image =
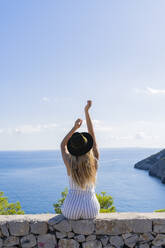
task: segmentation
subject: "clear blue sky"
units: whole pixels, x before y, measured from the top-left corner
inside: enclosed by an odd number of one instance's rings
[[[165,35],[164,31],[165,23],[164,13],[165,5],[165,0],[124,0],[115,1],[85,0],[81,1],[65,0],[60,1],[54,0],[38,0],[18,1],[1,0],[0,5],[0,110],[1,115],[0,128],[0,150],[43,149],[58,149],[62,138],[72,126],[77,117],[84,119],[83,109],[87,99],[93,99],[91,113],[95,126],[97,140],[100,147],[165,147],[165,116],[164,112],[165,94]],[[85,123],[79,131],[85,131]]]

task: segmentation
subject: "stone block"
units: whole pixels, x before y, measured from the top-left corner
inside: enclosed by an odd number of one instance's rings
[[[96,219],[96,234],[102,234],[113,235],[117,235],[132,232],[136,233],[140,233],[151,232],[152,230],[152,221],[148,219],[134,219],[136,220],[122,219],[118,220],[118,219],[109,220],[105,219],[99,220],[101,219]]]
[[[21,238],[20,243],[21,241],[21,247],[24,248],[29,248],[33,247],[37,244],[36,239],[36,237],[32,234],[28,235],[27,235]]]
[[[116,248],[110,244],[108,244],[103,248]]]
[[[38,241],[37,239],[38,243],[38,248],[44,248],[42,247],[47,248],[55,248],[55,245],[57,245],[57,241],[55,235],[51,234],[46,234],[42,235],[39,235],[38,237]]]
[[[19,238],[15,236],[11,236],[7,237],[4,241],[3,245],[7,247],[10,247],[15,245],[19,245]]]
[[[112,220],[105,219],[99,220],[101,219],[96,219],[96,234],[112,235],[116,235],[124,233],[131,232],[132,230],[132,226],[130,222],[131,221],[125,220],[116,220],[118,219]]]
[[[153,231],[156,233],[165,233],[165,219],[155,219],[157,220],[153,220]]]
[[[145,243],[153,240],[154,238],[154,236],[150,233],[142,233],[144,234],[140,234],[139,240],[141,243]]]
[[[154,225],[153,230],[155,233],[165,233],[165,225],[161,225],[160,223],[160,225],[158,224],[156,225]]]
[[[70,220],[71,225],[74,233],[86,235],[89,235],[93,233],[95,228],[94,223],[92,220]]]
[[[62,232],[68,232],[72,231],[71,225],[69,221],[67,220],[63,220],[57,224],[53,225],[54,229],[59,231]]]
[[[92,234],[90,236],[89,234],[86,238],[86,241],[89,241],[96,240],[96,235]]]
[[[12,221],[8,223],[10,234],[16,236],[24,236],[28,234],[29,234],[29,223],[27,221],[21,222],[16,222]]]
[[[153,245],[156,246],[160,246],[165,245],[165,234],[157,234],[157,235],[153,241],[152,242]]]
[[[102,246],[101,241],[95,240],[91,241],[89,241],[82,243],[82,248],[102,248]]]
[[[74,239],[78,242],[84,242],[85,240],[85,236],[81,234],[79,235],[74,236]]]
[[[59,239],[58,246],[60,248],[79,248],[80,246],[80,245],[76,240],[72,239],[61,239],[60,241]]]
[[[124,242],[122,236],[111,236],[109,239],[109,241],[111,245],[120,248],[118,247],[123,247],[124,246]]]
[[[137,234],[132,234],[132,235],[125,239],[124,240],[125,245],[129,246],[127,247],[133,248],[139,240],[139,238]]]
[[[30,232],[34,234],[46,234],[48,230],[48,226],[46,222],[40,221],[39,222],[38,221],[30,223],[31,232],[30,230]]]
[[[60,215],[57,215],[54,217],[48,220],[48,224],[50,225],[54,225],[59,223],[63,220],[66,219],[62,214],[58,214]]]
[[[135,233],[145,233],[152,232],[152,220],[146,219],[134,219],[136,220],[131,220],[132,227],[132,231]]]
[[[100,240],[103,246],[106,246],[108,242],[109,238],[108,236],[104,235]]]
[[[67,233],[57,232],[56,231],[56,237],[59,239],[63,239],[61,238],[67,237]]]
[[[4,247],[3,246],[3,241],[0,237],[0,248]]]
[[[3,236],[8,237],[9,237],[9,232],[6,224],[2,224],[1,227],[1,231]]]

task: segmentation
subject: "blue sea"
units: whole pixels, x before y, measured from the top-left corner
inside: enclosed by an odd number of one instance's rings
[[[64,191],[65,187],[69,187],[67,174],[65,166],[62,161],[60,151],[54,150],[48,151],[0,151],[0,191],[3,191],[9,202],[14,202],[19,201],[25,213],[55,213],[53,206],[61,197],[61,192]],[[142,159],[159,151],[160,149],[125,148],[123,149],[100,149],[100,160],[95,191],[98,193],[105,192],[113,197],[113,204],[118,212],[152,212],[157,209],[165,208],[165,186],[159,179],[149,176],[147,171],[135,169],[134,164]]]

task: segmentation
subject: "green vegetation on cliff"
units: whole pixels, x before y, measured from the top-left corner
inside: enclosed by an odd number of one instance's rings
[[[159,210],[155,210],[154,212],[165,212],[165,209],[157,209]]]
[[[8,197],[5,197],[3,192],[0,192],[0,215],[9,215],[20,214],[24,214],[24,212],[25,211],[21,210],[21,206],[19,201],[18,201],[15,203],[9,203],[8,201]]]
[[[106,195],[106,192],[101,192],[101,194],[97,194],[96,192],[96,196],[100,204],[100,213],[105,213],[116,212],[116,210],[115,206],[112,206],[113,202],[114,202],[112,198],[112,196],[108,195]]]

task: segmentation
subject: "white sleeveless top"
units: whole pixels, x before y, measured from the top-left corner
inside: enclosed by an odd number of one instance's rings
[[[73,190],[85,192],[95,192],[95,188],[94,184],[92,184],[88,185],[87,183],[86,188],[87,189],[83,189],[73,181],[71,174],[69,177],[68,175],[69,181],[70,190]]]

